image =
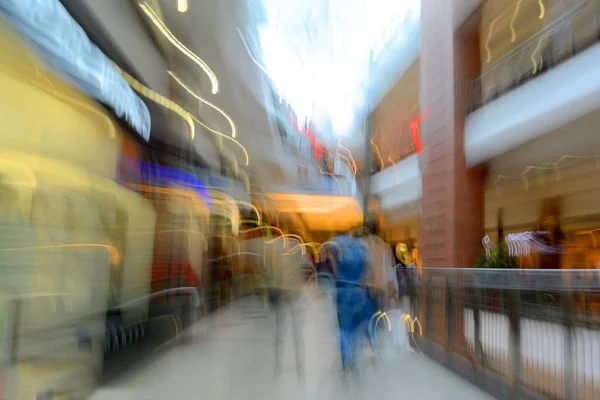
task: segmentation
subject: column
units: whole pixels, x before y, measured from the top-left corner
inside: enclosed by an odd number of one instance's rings
[[[420,161],[422,176],[422,211],[419,236],[420,251],[424,267],[471,267],[475,264],[484,232],[483,167],[467,169],[464,154],[464,96],[467,83],[476,78],[480,74],[478,19],[477,13],[470,17],[458,31],[454,32],[453,19],[453,1],[423,0],[421,4],[421,52],[419,70],[419,83],[420,109],[430,111],[420,126],[423,149]]]

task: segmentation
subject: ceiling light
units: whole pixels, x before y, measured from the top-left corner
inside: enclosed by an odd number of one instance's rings
[[[188,11],[188,1],[186,0],[177,0],[177,8],[180,13],[184,13]]]

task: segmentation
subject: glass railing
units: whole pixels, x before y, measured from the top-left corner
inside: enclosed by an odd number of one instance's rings
[[[493,64],[494,65],[467,86],[466,115],[470,114],[490,102],[533,79],[595,44],[600,38],[600,0],[584,0],[579,2],[573,2],[570,8],[543,29],[509,52]]]

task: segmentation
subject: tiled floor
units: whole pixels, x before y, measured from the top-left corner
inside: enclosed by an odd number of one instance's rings
[[[189,334],[187,342],[156,352],[156,356],[126,375],[97,390],[92,399],[130,400],[191,399],[204,398],[214,400],[243,398],[247,400],[260,399],[382,399],[387,398],[426,399],[490,399],[488,395],[416,352],[412,353],[405,347],[396,348],[386,343],[379,359],[365,359],[358,377],[344,377],[338,373],[339,361],[335,313],[331,303],[324,299],[313,299],[308,294],[302,299],[305,364],[306,373],[304,382],[298,380],[290,327],[286,326],[287,339],[284,349],[282,368],[279,374],[274,373],[274,316],[260,301],[249,300],[220,312],[210,320],[198,323]]]

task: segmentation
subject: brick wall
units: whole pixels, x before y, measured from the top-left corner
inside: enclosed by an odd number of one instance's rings
[[[440,2],[436,0],[423,0],[421,14],[421,50],[419,80],[420,109],[430,108],[429,116],[421,123],[421,136],[423,144],[423,153],[420,159],[423,183],[422,208],[419,239],[423,267],[472,267],[478,254],[484,230],[483,194],[483,168],[466,169],[463,140],[464,130],[464,96],[466,84],[479,75],[480,68],[479,51],[478,15],[474,14],[454,35],[452,12],[452,2]]]
[[[455,265],[461,267],[471,267],[475,265],[478,256],[482,249],[481,242],[485,231],[484,194],[485,172],[484,166],[478,166],[467,170],[464,152],[464,136],[465,112],[467,99],[465,89],[469,83],[478,77],[481,73],[480,52],[480,31],[479,27],[480,15],[480,10],[467,20],[455,34],[454,47],[455,61],[455,128],[457,163],[456,168],[457,174],[456,207],[457,223],[455,227],[455,236],[460,239],[455,242]]]

